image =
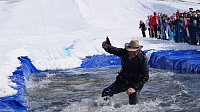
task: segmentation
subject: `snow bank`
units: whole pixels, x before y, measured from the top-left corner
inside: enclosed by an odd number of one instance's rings
[[[1,61],[0,62],[0,69],[1,67],[0,71],[1,75],[0,80],[1,78],[0,85],[0,97],[9,96],[13,95],[17,93],[17,90],[15,90],[11,87],[15,87],[17,86],[15,82],[14,84],[9,77],[13,75],[12,72],[13,72],[17,69],[16,68],[20,66],[20,61],[16,58],[18,58],[17,55],[24,56],[28,55],[27,54],[27,51],[23,48],[16,48],[18,49],[13,49],[9,51],[2,51],[0,57]]]

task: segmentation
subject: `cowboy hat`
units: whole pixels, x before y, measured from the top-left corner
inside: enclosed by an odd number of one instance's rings
[[[125,43],[125,49],[128,51],[134,51],[141,50],[143,46],[139,45],[139,41],[137,40],[131,40],[130,43]]]

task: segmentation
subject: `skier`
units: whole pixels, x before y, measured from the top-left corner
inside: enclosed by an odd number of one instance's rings
[[[149,77],[149,72],[148,61],[146,56],[144,52],[142,51],[141,50],[143,46],[140,46],[138,40],[131,40],[131,42],[125,44],[125,48],[117,48],[108,44],[110,42],[104,41],[102,44],[103,49],[109,53],[113,54],[120,57],[121,61],[121,69],[118,76],[116,77],[116,81],[113,83],[108,87],[104,89],[102,93],[102,97],[108,96],[112,97],[114,93],[115,94],[126,91],[127,95],[129,95],[129,104],[134,105],[138,103],[139,101],[139,95],[141,90],[146,82],[148,81]]]

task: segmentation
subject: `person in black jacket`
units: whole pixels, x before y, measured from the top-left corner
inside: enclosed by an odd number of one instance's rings
[[[143,37],[146,37],[146,32],[145,34],[146,28],[144,23],[141,19],[140,21],[139,28],[141,29]]]
[[[196,36],[197,32],[197,29],[198,31],[196,22],[197,18],[194,13],[189,13],[190,15],[189,14],[190,19],[190,23],[188,27],[190,38],[191,45],[197,45],[197,34]]]
[[[197,33],[199,44],[200,46],[200,13],[198,13],[197,18]]]
[[[138,103],[139,101],[139,95],[141,90],[146,82],[148,81],[149,77],[149,70],[148,61],[146,56],[144,52],[141,50],[143,46],[140,46],[138,40],[131,40],[131,42],[125,44],[125,48],[117,48],[108,44],[105,40],[102,44],[103,49],[109,53],[113,54],[120,57],[121,63],[121,69],[118,76],[116,77],[116,81],[113,83],[108,87],[104,89],[102,93],[102,97],[108,98],[106,97],[108,96],[112,97],[114,93],[115,94],[126,91],[127,95],[129,95],[129,104],[134,105]]]

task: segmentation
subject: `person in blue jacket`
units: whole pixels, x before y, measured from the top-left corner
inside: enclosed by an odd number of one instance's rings
[[[125,48],[117,48],[111,45],[112,44],[109,45],[107,41],[104,41],[102,44],[103,49],[107,52],[111,54],[113,54],[120,57],[121,63],[121,69],[118,74],[116,78],[116,81],[113,83],[108,87],[104,89],[101,96],[106,98],[108,96],[112,97],[113,95],[121,92],[126,92],[129,97],[129,104],[134,105],[138,103],[139,102],[139,98],[140,92],[146,82],[148,81],[149,77],[149,70],[148,61],[146,56],[144,52],[141,50],[143,46],[139,45],[139,41],[137,40],[131,40],[131,42],[129,43],[125,43]]]

